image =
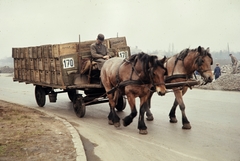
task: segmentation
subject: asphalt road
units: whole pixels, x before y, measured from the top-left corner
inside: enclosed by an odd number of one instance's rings
[[[48,97],[46,105],[42,109],[55,114],[67,120],[74,125],[81,135],[87,154],[88,160],[101,161],[106,161],[110,160],[119,161],[159,161],[182,161],[180,160],[189,161],[202,161],[206,160],[211,161],[215,160],[220,161],[240,161],[240,113],[240,92],[217,91],[194,89],[188,91],[184,98],[186,109],[186,113],[193,129],[189,130],[182,130],[181,117],[181,113],[179,107],[177,110],[178,123],[174,124],[169,123],[168,114],[174,99],[173,93],[169,93],[162,97],[154,95],[152,101],[152,110],[155,119],[151,122],[146,122],[148,129],[148,135],[138,135],[137,122],[138,117],[135,118],[132,124],[127,127],[116,128],[113,126],[108,125],[107,116],[109,112],[108,103],[97,104],[87,107],[86,115],[82,118],[78,118],[73,111],[72,104],[69,100],[66,93],[59,94],[56,103],[49,103]],[[0,99],[24,105],[35,108],[39,108],[35,102],[34,87],[32,84],[13,82],[11,77],[0,76]],[[123,112],[118,113],[121,119],[130,113],[128,104],[126,108]]]

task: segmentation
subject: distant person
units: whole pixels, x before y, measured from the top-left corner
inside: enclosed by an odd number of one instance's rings
[[[228,55],[231,57],[232,65],[233,69],[232,74],[236,74],[237,72],[237,68],[238,70],[239,63],[236,57],[235,57],[231,54]]]
[[[104,39],[104,35],[102,34],[98,34],[97,39],[95,43],[91,44],[90,51],[91,49],[91,53],[93,60],[93,61],[97,62],[98,69],[101,70],[102,66],[103,66],[104,62],[112,57],[111,52],[110,54],[107,48],[103,43]]]
[[[221,75],[221,70],[219,66],[219,63],[216,63],[216,66],[214,70],[215,80],[219,78]]]

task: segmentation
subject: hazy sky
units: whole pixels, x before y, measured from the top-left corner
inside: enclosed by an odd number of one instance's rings
[[[174,50],[178,52],[187,47],[194,48],[200,45],[204,47],[210,47],[210,51],[226,50],[228,42],[231,51],[240,51],[240,0],[50,0],[0,0],[0,59],[11,56],[12,47],[23,47],[72,42],[78,42],[78,35],[81,34],[81,41],[91,40],[95,40],[98,33],[103,33],[106,38],[120,36],[126,36],[128,45],[132,47],[136,46],[146,52],[156,50],[164,50],[168,51],[170,46],[174,45]]]

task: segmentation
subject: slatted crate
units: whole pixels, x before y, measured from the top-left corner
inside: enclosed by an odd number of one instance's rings
[[[50,65],[49,58],[43,58],[43,67],[45,71],[50,71]]]
[[[60,71],[61,69],[60,59],[59,58],[55,58],[55,67],[56,71]]]
[[[51,84],[51,71],[45,71],[45,79],[44,83],[49,84]]]
[[[30,82],[31,80],[31,72],[30,74],[31,70],[27,69],[25,70],[26,76],[26,81]]]
[[[36,82],[35,79],[35,74],[34,70],[30,70],[30,81],[32,82]]]
[[[32,47],[32,58],[36,59],[38,54],[37,47]]]
[[[51,71],[51,80],[50,84],[55,85],[59,84],[57,82],[56,74],[56,71]]]
[[[62,75],[60,71],[56,71],[56,79],[57,85],[63,86],[64,84],[62,83],[64,83],[62,79]]]
[[[43,59],[42,58],[38,58],[37,60],[38,66],[38,70],[44,70],[44,66]]]
[[[52,58],[49,60],[50,66],[50,71],[56,71],[56,59]]]
[[[52,58],[53,56],[52,45],[43,45],[42,48],[43,53],[42,51],[43,56],[41,57],[46,58]]]
[[[31,70],[30,69],[30,64],[31,66],[30,62],[30,58],[26,58],[24,59],[25,61],[25,69]]]
[[[14,69],[14,79],[19,79],[19,69],[15,68]]]
[[[21,80],[26,81],[26,76],[25,69],[21,69]]]
[[[44,71],[39,71],[40,81],[42,83],[46,83],[45,80],[46,80],[45,71],[43,70]]]
[[[109,39],[110,43],[110,48],[117,48],[127,46],[126,38],[124,37],[118,37],[116,38],[111,38]]]
[[[26,63],[25,60],[26,59],[20,59],[21,63],[21,69],[25,69],[26,68],[26,64],[24,63]]]
[[[59,56],[68,55],[69,54],[73,54],[78,52],[78,43],[76,42],[71,43],[59,44],[59,48],[58,46],[59,50]]]
[[[42,58],[43,57],[42,54],[42,46],[37,46],[37,58]]]
[[[33,70],[34,70],[34,59],[30,58],[29,60],[30,64],[29,62],[30,66],[30,69]]]
[[[52,46],[53,58],[58,58],[59,56],[59,46],[60,45],[56,44]]]
[[[32,47],[28,47],[28,58],[32,58],[31,59],[33,58]]]
[[[41,79],[40,71],[38,70],[34,70],[34,80],[32,81],[37,82],[41,82],[40,77]]]

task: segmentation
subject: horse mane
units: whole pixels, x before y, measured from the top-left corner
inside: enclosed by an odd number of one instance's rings
[[[195,52],[199,49],[197,48],[193,49],[185,48],[187,49],[183,49],[180,53],[173,55],[176,56],[177,56],[177,60],[184,60],[185,58],[188,54],[188,53],[192,51]],[[209,50],[207,50],[202,47],[201,46],[201,51],[199,55],[200,56],[204,56],[202,57],[207,56],[209,56],[213,61],[211,54],[207,51]]]
[[[135,54],[130,56],[128,60],[129,62],[133,62],[134,64],[134,66],[138,59],[142,64],[143,71],[145,75],[148,75],[149,64],[155,68],[155,67],[160,66],[164,68],[162,63],[160,62],[162,61],[159,61],[157,56],[155,55],[150,55],[143,52],[139,52],[141,53]]]

